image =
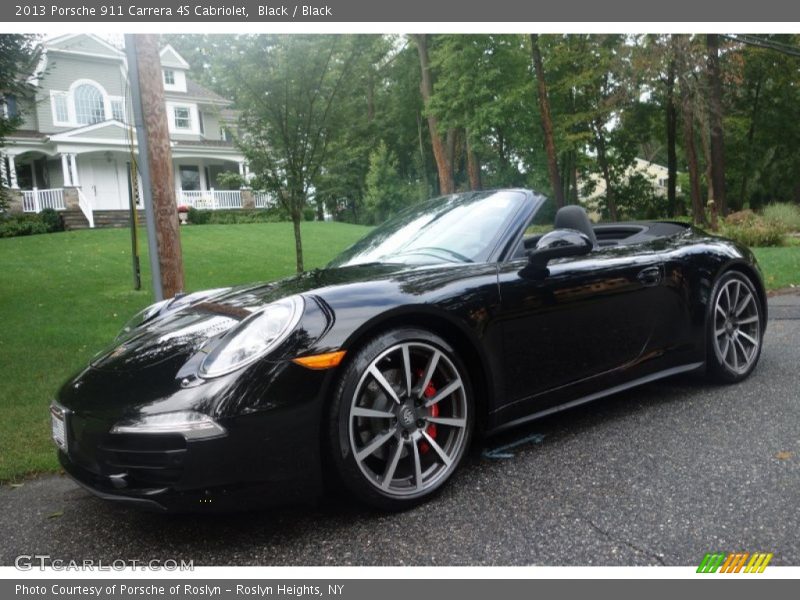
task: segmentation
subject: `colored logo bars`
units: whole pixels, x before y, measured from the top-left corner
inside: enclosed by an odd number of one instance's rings
[[[773,553],[753,553],[742,552],[738,553],[707,553],[704,557],[697,569],[696,573],[737,573],[741,572],[746,573],[763,573],[773,556]]]

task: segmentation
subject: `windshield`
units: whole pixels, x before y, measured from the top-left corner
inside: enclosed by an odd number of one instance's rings
[[[371,263],[392,263],[415,264],[485,262],[491,255],[502,235],[525,200],[525,193],[517,191],[498,191],[494,192],[472,192],[439,197],[411,207],[375,229],[368,235],[342,253],[330,263],[328,267],[340,267]]]

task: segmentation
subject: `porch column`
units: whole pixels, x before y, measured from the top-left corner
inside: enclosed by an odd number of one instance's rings
[[[3,187],[9,187],[8,175],[6,159],[7,158],[5,153],[0,152],[0,180],[2,183]]]
[[[206,171],[204,163],[198,161],[198,169],[199,173],[200,187],[202,191],[207,191],[210,189],[210,185],[206,177]]]
[[[10,183],[10,187],[13,189],[19,189],[15,164],[15,159],[13,155],[8,155],[8,168]]]
[[[76,188],[80,186],[78,171],[76,159],[76,154],[69,154],[69,161],[71,165],[71,169],[72,175],[71,180]]]
[[[245,162],[241,160],[238,164],[239,168],[239,173],[242,178],[246,177],[245,176]]]
[[[62,169],[63,178],[65,187],[72,187],[73,185],[71,175],[71,171],[69,165],[69,159],[67,155],[62,153],[61,155]]]

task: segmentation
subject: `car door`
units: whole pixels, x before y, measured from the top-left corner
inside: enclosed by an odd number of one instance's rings
[[[630,247],[598,248],[587,255],[550,261],[546,275],[530,276],[524,270],[528,259],[513,260],[501,266],[498,273],[501,299],[500,315],[503,331],[503,357],[506,404],[519,404],[532,399],[534,404],[523,410],[540,410],[563,401],[572,385],[609,374],[635,362],[643,354],[654,327],[653,307],[662,288],[663,266],[658,253]],[[555,390],[563,393],[546,394]]]

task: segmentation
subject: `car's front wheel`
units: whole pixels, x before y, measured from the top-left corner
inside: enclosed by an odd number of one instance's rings
[[[755,287],[747,276],[737,271],[729,271],[721,276],[714,287],[708,322],[708,360],[710,374],[719,381],[730,383],[741,381],[751,373],[757,364],[761,352],[763,335],[763,314],[759,296]]]
[[[363,346],[350,358],[331,402],[329,414],[329,440],[331,453],[339,478],[349,492],[367,504],[383,509],[402,511],[428,498],[448,480],[460,463],[469,444],[473,420],[472,391],[465,367],[452,347],[437,335],[421,329],[403,328],[386,332]]]

